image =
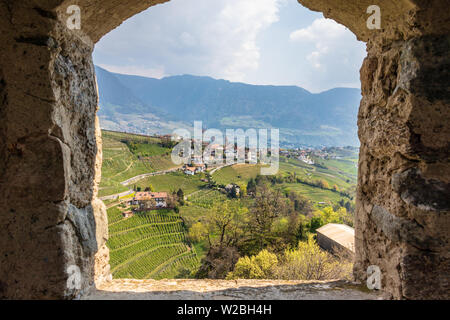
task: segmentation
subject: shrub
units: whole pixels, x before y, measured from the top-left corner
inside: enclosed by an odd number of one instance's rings
[[[276,269],[276,274],[278,278],[288,280],[320,280],[343,279],[351,279],[352,263],[344,258],[336,257],[327,252],[322,250],[316,243],[311,235],[306,242],[300,242],[298,248],[293,250],[286,250],[283,257]]]
[[[255,256],[240,258],[236,264],[233,271],[228,274],[227,279],[272,279],[295,280],[327,280],[342,279],[351,280],[352,276],[352,262],[348,256],[337,251],[337,255],[333,255],[321,249],[314,240],[311,234],[306,242],[299,242],[298,248],[286,251],[278,257],[274,254],[264,249]]]
[[[268,250],[262,250],[256,256],[240,258],[236,264],[234,271],[228,274],[227,279],[269,279],[274,278],[274,271],[278,262],[278,259],[276,255],[267,251]]]

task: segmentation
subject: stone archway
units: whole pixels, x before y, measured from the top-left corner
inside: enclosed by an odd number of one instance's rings
[[[0,2],[0,36],[2,47],[0,66],[0,226],[0,298],[74,298],[85,292],[94,282],[108,276],[107,225],[104,205],[96,198],[101,164],[101,141],[96,117],[97,97],[93,64],[91,56],[94,45],[102,36],[136,13],[163,1],[135,0],[120,1],[100,0],[35,0],[5,1]],[[366,267],[377,264],[383,272],[383,287],[395,298],[449,298],[449,283],[450,178],[449,153],[449,102],[448,75],[450,40],[450,14],[445,0],[422,1],[416,0],[387,1],[299,0],[303,5],[345,25],[368,45],[368,53],[361,70],[363,96],[358,121],[361,144],[357,198],[355,278],[362,281],[366,279]],[[82,15],[81,30],[70,30],[65,26],[67,6],[80,5]],[[382,30],[368,30],[366,9],[373,3],[381,8]],[[68,279],[78,274],[70,266],[80,268],[79,286],[68,286]]]

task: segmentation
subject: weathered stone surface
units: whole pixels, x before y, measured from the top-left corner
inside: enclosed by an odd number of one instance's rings
[[[408,204],[418,207],[420,209],[427,211],[450,211],[450,183],[445,183],[441,181],[433,179],[427,179],[423,178],[421,172],[416,168],[412,168],[400,173],[394,173],[392,179],[392,186],[394,191],[399,194],[402,200]]]
[[[368,55],[361,69],[362,99],[358,117],[359,137],[361,141],[357,197],[355,277],[363,282],[367,278],[366,270],[369,265],[379,265],[383,273],[383,287],[395,298],[425,299],[430,298],[448,298],[449,260],[449,232],[450,228],[449,207],[449,192],[450,168],[449,164],[450,140],[449,75],[450,53],[450,14],[447,1],[378,1],[298,0],[304,5],[349,27],[359,39],[367,42]],[[381,30],[369,30],[366,25],[367,19],[366,8],[375,3],[381,8]]]
[[[94,44],[105,34],[133,15],[165,0],[100,0],[24,0],[0,2],[0,127],[0,224],[3,228],[0,234],[0,297],[15,298],[72,298],[82,296],[94,282],[109,279],[108,250],[104,244],[107,237],[107,220],[104,206],[96,200],[101,164],[100,132],[95,114],[97,109],[97,92],[91,55]],[[379,265],[383,273],[383,288],[395,298],[402,299],[449,298],[450,221],[448,204],[450,120],[449,96],[450,32],[448,0],[422,0],[376,1],[381,9],[382,26],[381,30],[369,30],[366,25],[367,17],[366,9],[373,1],[311,0],[298,0],[303,4],[345,25],[367,44],[368,55],[361,69],[362,99],[358,118],[359,136],[361,142],[357,196],[355,277],[364,282],[368,265]],[[81,30],[68,30],[66,8],[74,3],[81,7]],[[77,266],[81,272],[81,287],[69,288],[68,282],[70,266]]]
[[[137,280],[121,279],[101,284],[82,299],[89,300],[188,300],[262,300],[374,300],[382,298],[379,292],[371,291],[357,285],[343,281],[288,281],[266,280],[234,280],[230,281],[220,280]]]
[[[98,151],[95,133],[95,113],[97,109],[97,97],[92,59],[92,46],[69,31],[57,18],[56,13],[48,8],[49,2],[40,7],[37,1],[4,2],[0,2],[0,40],[3,47],[0,60],[1,89],[0,128],[1,144],[0,175],[0,224],[3,228],[0,237],[0,297],[15,298],[74,298],[92,285],[94,280],[94,255],[97,250],[96,241],[96,228],[92,203],[94,199],[94,169]],[[81,286],[73,289],[67,287],[68,268],[75,265],[81,270]]]
[[[420,49],[433,51],[435,47],[441,47],[443,37],[424,36],[405,41],[398,41],[382,48],[372,45],[361,71],[363,95],[358,120],[360,141],[359,180],[357,194],[356,239],[356,251],[355,276],[363,282],[366,277],[366,270],[369,265],[379,265],[384,275],[383,286],[396,298],[425,298],[448,297],[447,285],[439,284],[437,278],[448,282],[449,236],[450,223],[448,205],[448,180],[450,175],[448,161],[448,143],[450,136],[448,121],[450,117],[447,99],[440,79],[439,70],[444,70],[449,63],[449,57],[429,56]],[[415,256],[418,260],[412,264],[410,256]],[[425,76],[432,70],[437,75]],[[419,291],[418,280],[422,286]]]
[[[422,226],[415,221],[395,216],[390,213],[385,209],[375,204],[371,212],[370,217],[378,229],[380,229],[389,240],[395,242],[403,242],[408,243],[423,250],[430,250],[444,244],[443,240],[434,238],[426,235]]]

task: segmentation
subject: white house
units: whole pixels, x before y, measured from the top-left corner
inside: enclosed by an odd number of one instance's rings
[[[190,175],[194,175],[197,173],[204,172],[206,171],[206,167],[205,164],[196,164],[193,166],[185,166],[184,171],[185,174]]]
[[[193,167],[186,166],[184,170],[184,173],[188,175],[195,175],[196,171],[196,169],[197,168]]]
[[[166,208],[167,206],[167,200],[168,196],[167,192],[137,192],[134,197],[132,201],[132,204],[137,205],[139,205],[141,209],[143,209],[147,203],[149,201],[153,201],[155,202],[154,207],[157,208]]]

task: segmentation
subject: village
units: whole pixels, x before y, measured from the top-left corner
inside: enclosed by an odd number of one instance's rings
[[[319,148],[307,147],[301,147],[303,148],[284,149],[280,149],[280,155],[289,158],[293,158],[303,162],[310,165],[314,165],[316,162],[313,158],[324,160],[339,160],[343,158],[340,154],[356,148],[352,147],[323,147]]]
[[[187,198],[184,194],[181,188],[176,192],[171,191],[152,192],[153,187],[148,187],[143,191],[139,188],[135,188],[132,199],[125,200],[120,200],[121,204],[127,209],[121,213],[125,219],[132,217],[135,213],[166,209],[173,209]],[[220,163],[208,165],[203,163],[211,157],[216,157],[220,152],[222,157],[224,153],[223,147],[217,144],[208,145],[204,143],[203,148],[210,148],[210,156],[199,156],[192,154],[189,162],[177,170],[188,176],[194,176],[199,174],[206,173],[208,169],[213,172],[227,166]],[[234,198],[239,197],[240,193],[240,187],[234,183],[226,185],[222,188],[222,192]],[[243,152],[247,160],[256,159],[248,149],[241,149],[231,146],[227,146],[234,152]],[[159,137],[162,139],[170,140],[171,136],[168,135]],[[204,178],[200,180],[208,183],[208,179]]]

